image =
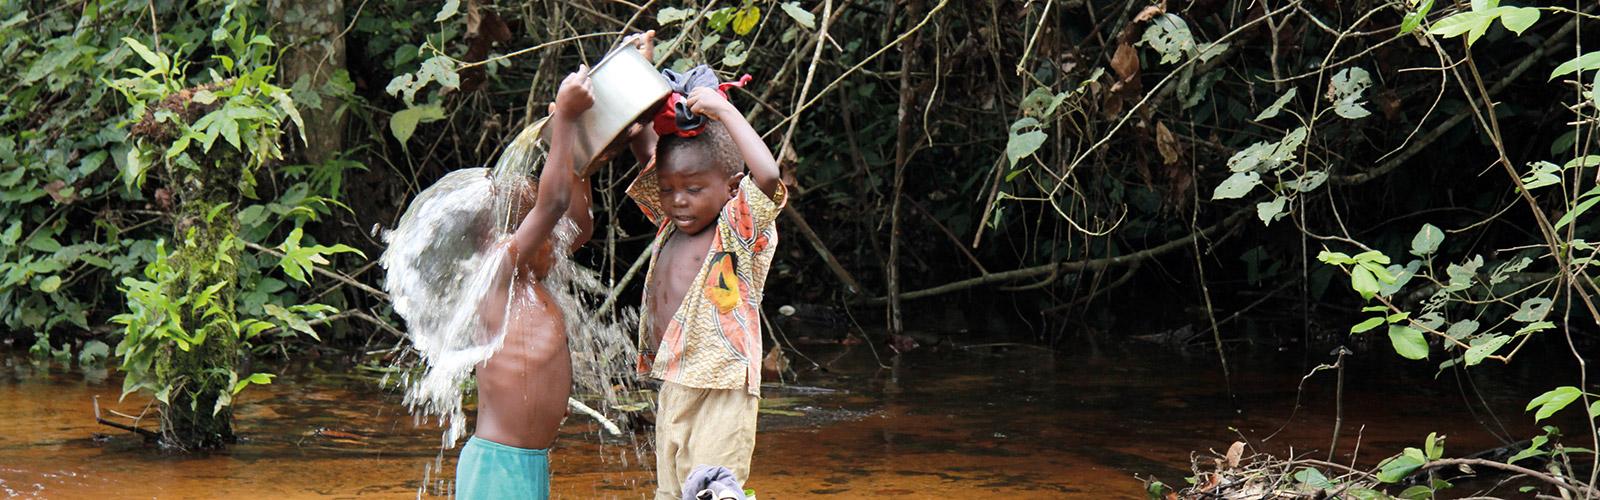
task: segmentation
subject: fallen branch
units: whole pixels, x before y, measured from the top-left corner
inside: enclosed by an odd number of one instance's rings
[[[138,427],[107,420],[102,417],[100,406],[98,403],[98,396],[92,397],[94,412],[94,416],[97,423],[119,429],[135,433],[143,437],[147,441],[155,441],[161,438],[159,433]]]
[[[1141,251],[1119,256],[1043,265],[995,273],[989,273],[973,278],[915,291],[899,294],[902,301],[936,296],[994,283],[1050,274],[1056,272],[1088,270],[1095,271],[1146,260],[1187,246],[1196,238],[1208,237],[1214,233],[1239,222],[1254,211],[1253,206],[1246,210],[1240,210],[1214,225],[1184,237]],[[887,297],[875,297],[865,301],[872,304],[881,304],[887,301]]]
[[[1442,467],[1463,465],[1490,468],[1522,475],[1534,479],[1574,492],[1584,498],[1593,498],[1600,495],[1600,491],[1593,488],[1588,485],[1569,483],[1549,474],[1510,464],[1485,459],[1467,458],[1432,460],[1417,470],[1423,470]]]
[[[568,402],[570,407],[593,418],[598,422],[609,432],[614,436],[619,436],[623,435],[622,430],[617,425],[595,410],[589,407],[580,401],[569,397]]]

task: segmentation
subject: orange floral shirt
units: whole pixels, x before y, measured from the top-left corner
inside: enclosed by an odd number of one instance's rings
[[[693,282],[703,284],[696,293],[691,289],[663,332],[661,343],[653,359],[641,354],[637,372],[685,386],[709,389],[743,389],[758,397],[761,383],[762,329],[760,309],[766,279],[778,241],[775,220],[786,200],[786,190],[780,182],[777,192],[770,198],[747,176],[741,180],[736,195],[721,209],[709,252]],[[626,191],[658,228],[645,281],[645,298],[650,296],[657,253],[676,228],[662,213],[654,161],[644,168]],[[638,338],[640,353],[646,353],[652,330],[651,314],[641,314]]]

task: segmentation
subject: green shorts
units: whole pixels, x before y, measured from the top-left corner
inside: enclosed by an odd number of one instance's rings
[[[484,499],[531,499],[544,500],[550,498],[550,470],[547,449],[528,449],[509,446],[473,436],[464,446],[458,460],[455,478],[456,498],[465,500]]]

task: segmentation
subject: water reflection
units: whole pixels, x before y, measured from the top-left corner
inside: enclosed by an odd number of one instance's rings
[[[1160,351],[1125,350],[1102,355],[1053,353],[1033,348],[919,348],[881,370],[872,352],[860,346],[822,345],[803,348],[827,370],[801,370],[798,386],[766,388],[751,486],[766,499],[798,496],[948,498],[1001,495],[1011,498],[1142,498],[1138,476],[1154,474],[1169,483],[1182,483],[1193,450],[1221,449],[1242,434],[1261,452],[1325,452],[1333,425],[1332,377],[1314,378],[1306,386],[1304,406],[1284,430],[1265,444],[1259,440],[1280,427],[1293,409],[1300,366],[1274,358],[1241,361],[1233,382],[1243,413],[1234,410],[1211,358],[1187,359]],[[422,485],[424,468],[436,461],[439,427],[415,426],[397,395],[346,368],[289,367],[273,385],[249,388],[238,405],[236,427],[244,440],[224,453],[195,456],[164,455],[124,432],[94,424],[91,398],[98,395],[104,407],[137,416],[143,401],[116,402],[120,378],[36,365],[22,358],[8,358],[0,384],[0,491],[10,496],[153,496],[165,498],[363,496],[412,497]],[[1435,380],[1431,369],[1367,355],[1355,357],[1347,379],[1343,432],[1336,459],[1356,462],[1368,465],[1436,430],[1447,435],[1451,455],[1500,445],[1464,406],[1449,373]],[[560,497],[646,498],[654,481],[649,454],[637,454],[630,444],[604,442],[599,428],[581,416],[567,420],[553,455],[554,493]],[[1509,372],[1478,378],[1478,386],[1512,432],[1525,437],[1535,432],[1519,406],[1546,387]],[[452,449],[437,470],[453,470]]]

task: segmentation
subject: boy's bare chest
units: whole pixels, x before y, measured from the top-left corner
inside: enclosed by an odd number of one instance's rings
[[[656,315],[668,318],[680,307],[705,261],[715,234],[715,230],[708,230],[694,236],[676,232],[663,244],[657,257],[653,273],[654,279],[652,286],[652,307]],[[666,327],[663,322],[657,327]]]

